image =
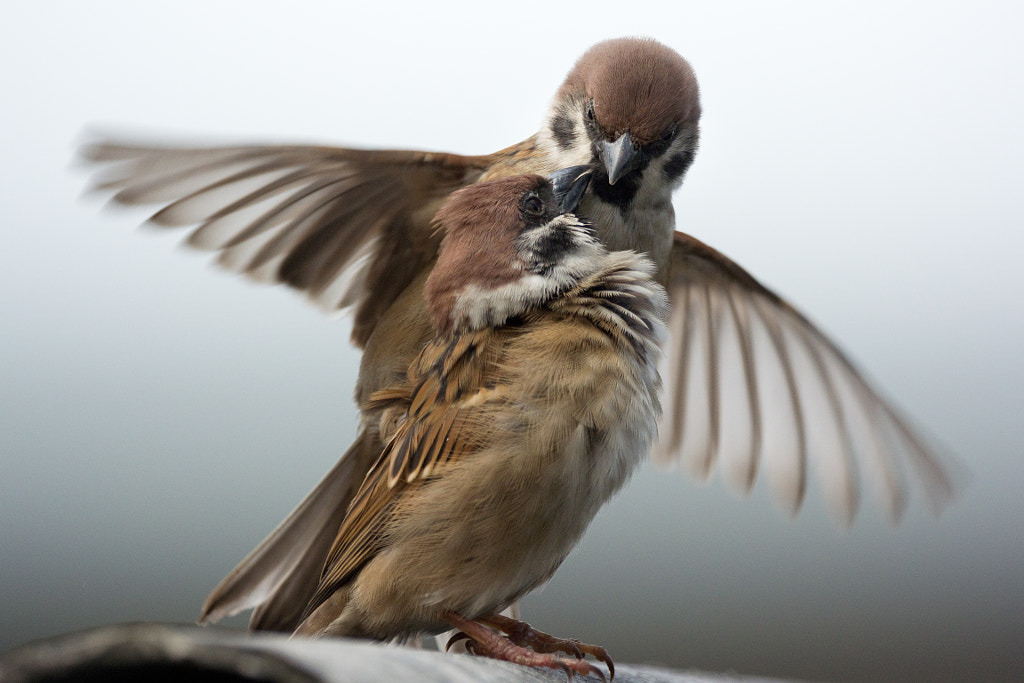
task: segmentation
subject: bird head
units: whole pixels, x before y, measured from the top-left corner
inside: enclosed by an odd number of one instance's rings
[[[540,136],[541,145],[563,166],[593,163],[596,168],[591,190],[606,201],[622,205],[631,201],[646,176],[654,176],[669,193],[679,185],[696,152],[701,109],[697,81],[689,64],[675,51],[651,39],[623,38],[601,42],[589,49],[577,62],[555,96]]]
[[[434,221],[443,235],[437,262],[425,285],[424,294],[433,324],[439,334],[500,325],[516,316],[543,304],[598,269],[606,252],[591,227],[572,214],[591,180],[592,168],[574,167],[557,171],[546,178],[538,175],[519,175],[471,185],[452,194],[439,209]]]

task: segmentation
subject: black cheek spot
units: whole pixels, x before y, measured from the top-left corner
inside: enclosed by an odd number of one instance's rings
[[[544,273],[559,262],[574,248],[574,244],[568,232],[564,230],[558,229],[547,232],[534,246],[534,256],[536,260],[534,267],[537,272]]]
[[[675,154],[669,158],[663,168],[663,174],[669,182],[673,182],[681,178],[692,164],[695,155],[689,151],[683,151]]]
[[[553,136],[558,146],[563,150],[569,150],[575,141],[577,136],[575,124],[569,115],[563,112],[556,115],[552,121],[551,128]]]

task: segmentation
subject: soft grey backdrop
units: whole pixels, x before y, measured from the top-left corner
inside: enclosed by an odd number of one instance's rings
[[[815,494],[793,523],[772,508],[761,488],[743,502],[714,481],[707,487],[648,466],[596,521],[583,544],[542,592],[527,599],[526,614],[538,627],[606,645],[618,659],[741,672],[837,679],[1024,677],[1024,418],[1022,345],[1024,100],[1022,12],[1012,3],[525,3],[344,8],[342,4],[178,3],[28,3],[6,7],[0,29],[0,188],[0,647],[85,626],[124,620],[191,621],[207,591],[301,499],[344,449],[355,431],[351,393],[358,357],[347,344],[348,320],[329,320],[289,291],[260,288],[212,269],[204,256],[176,247],[181,235],[135,230],[145,213],[99,211],[100,202],[79,200],[85,177],[69,163],[84,126],[220,141],[302,141],[487,153],[535,131],[556,87],[579,54],[599,39],[629,34],[653,35],[690,59],[701,83],[705,115],[701,153],[676,201],[679,226],[726,252],[819,321],[902,406],[968,464],[974,478],[964,497],[935,522],[917,498],[904,525],[893,529],[869,506],[849,533],[836,531]]]

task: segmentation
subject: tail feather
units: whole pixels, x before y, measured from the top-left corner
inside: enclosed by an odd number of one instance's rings
[[[294,630],[307,603],[317,588],[326,557],[353,496],[372,461],[374,435],[364,430],[340,460],[312,491],[275,530],[239,563],[212,591],[203,605],[198,623],[208,624],[250,608],[256,608],[250,621],[250,629],[289,632]]]

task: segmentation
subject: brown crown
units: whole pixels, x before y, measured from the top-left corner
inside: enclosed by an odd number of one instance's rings
[[[596,117],[605,132],[616,138],[628,129],[632,139],[640,144],[646,144],[658,138],[671,123],[681,126],[698,122],[700,115],[698,84],[689,63],[672,49],[652,39],[638,38],[622,38],[601,42],[589,49],[577,62],[560,89],[556,97],[583,97],[593,100]]]

